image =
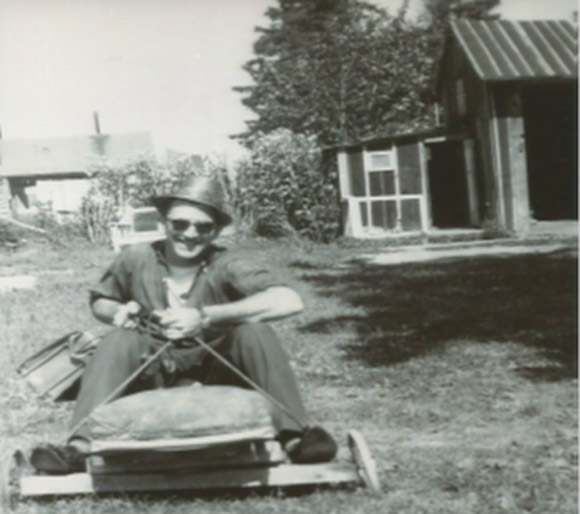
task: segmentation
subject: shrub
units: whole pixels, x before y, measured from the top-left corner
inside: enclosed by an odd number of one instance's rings
[[[322,167],[322,153],[314,136],[295,134],[286,129],[281,129],[268,134],[256,136],[251,143],[251,155],[238,164],[236,186],[233,190],[233,203],[243,226],[254,235],[269,237],[278,237],[292,235],[299,235],[318,242],[327,242],[336,238],[339,227],[339,207],[337,201],[336,176],[334,172],[324,173]]]

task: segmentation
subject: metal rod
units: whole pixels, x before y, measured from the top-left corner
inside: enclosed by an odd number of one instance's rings
[[[123,382],[98,405],[84,418],[71,429],[67,438],[62,444],[66,444],[74,435],[88,420],[93,411],[97,408],[108,403],[113,400],[127,387],[148,367],[165,351],[174,343],[171,341],[167,341],[150,357]]]
[[[272,396],[230,362],[207,343],[195,335],[192,339],[203,348],[242,379],[261,395],[270,403],[279,409],[292,419],[300,428],[304,429],[306,426],[296,418],[296,416],[291,413],[289,409]]]

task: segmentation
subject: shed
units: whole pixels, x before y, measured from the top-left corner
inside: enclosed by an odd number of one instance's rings
[[[504,230],[524,236],[534,221],[577,219],[577,27],[568,21],[486,21],[460,19],[452,22],[440,64],[437,91],[444,124],[431,133],[400,134],[361,142],[338,150],[340,190],[345,203],[345,234],[358,237],[416,231],[427,232],[435,228],[458,228],[481,227],[486,221]]]
[[[338,154],[340,192],[344,202],[344,219],[345,235],[356,237],[378,237],[393,234],[427,233],[434,228],[469,228],[480,224],[473,162],[465,160],[466,156],[473,158],[469,138],[464,131],[452,132],[440,129],[423,132],[412,132],[371,139],[349,146],[340,147]],[[445,181],[438,180],[442,167],[446,177]],[[461,200],[450,202],[446,198],[456,198]]]
[[[50,203],[55,211],[69,212],[78,210],[82,198],[90,186],[89,170],[95,160],[103,158],[121,162],[153,151],[152,139],[148,133],[129,133],[112,135],[100,134],[85,136],[41,139],[0,140],[0,215],[29,208],[36,200],[42,203]]]
[[[446,127],[450,129],[461,125],[470,127],[474,134],[475,149],[481,169],[485,218],[496,221],[499,226],[518,234],[525,234],[533,221],[577,219],[578,64],[577,59],[577,27],[569,21],[479,21],[466,19],[455,21],[443,55],[438,92],[443,102]]]

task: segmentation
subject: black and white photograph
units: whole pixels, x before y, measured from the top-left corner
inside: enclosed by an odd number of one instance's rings
[[[576,0],[2,0],[0,10],[0,512],[27,514],[271,514],[578,514],[578,4]]]

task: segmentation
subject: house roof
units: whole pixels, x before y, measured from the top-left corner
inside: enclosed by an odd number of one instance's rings
[[[528,79],[569,79],[576,78],[578,74],[577,26],[567,21],[512,21],[506,20],[484,21],[469,19],[460,19],[451,22],[452,33],[479,77],[485,81],[502,81]]]
[[[92,163],[99,158],[105,158],[110,160],[123,161],[154,150],[150,133],[130,133],[128,134],[83,136],[41,139],[0,140],[0,177],[29,177],[86,174]]]

